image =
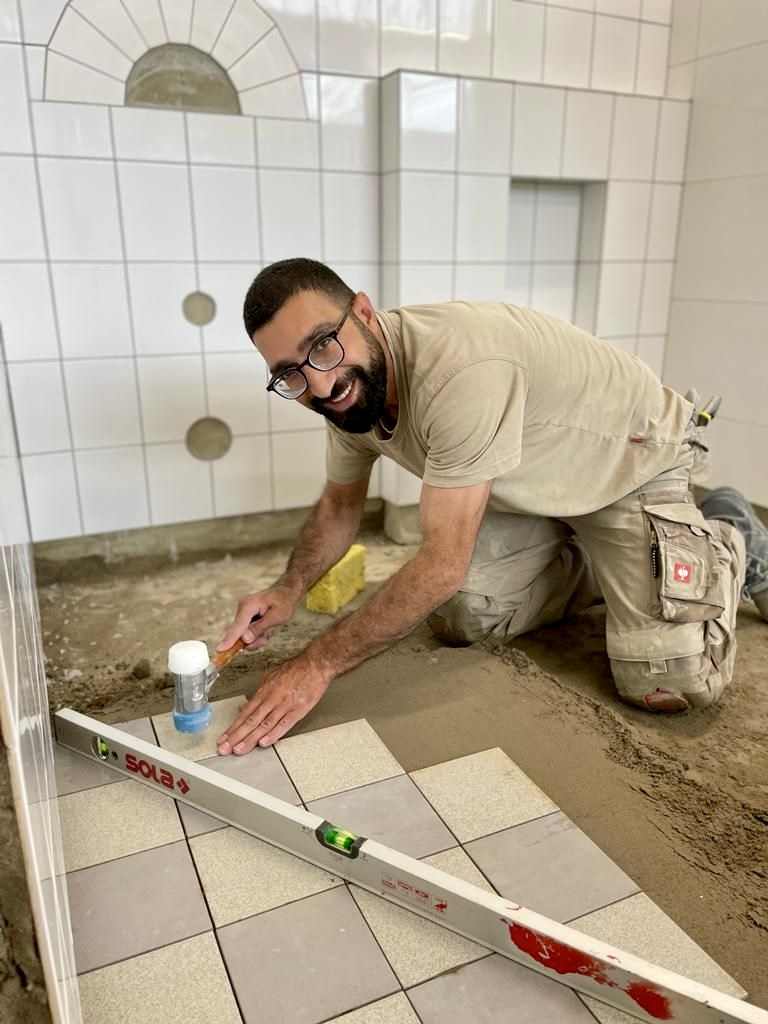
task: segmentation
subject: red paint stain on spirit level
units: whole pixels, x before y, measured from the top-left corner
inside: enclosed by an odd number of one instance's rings
[[[600,984],[612,988],[620,988],[650,1016],[659,1020],[672,1020],[672,1014],[668,999],[650,985],[634,982],[624,989],[606,974],[605,967],[599,960],[548,937],[543,936],[520,925],[502,919],[508,927],[511,941],[540,965],[561,975],[574,974],[591,978]]]

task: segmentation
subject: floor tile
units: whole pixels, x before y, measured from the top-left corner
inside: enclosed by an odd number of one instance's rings
[[[746,991],[730,976],[643,892],[570,922],[570,926],[681,975],[738,998],[746,997]]]
[[[375,840],[403,853],[419,858],[456,846],[456,840],[408,777],[404,775],[363,787],[334,795],[307,804],[308,810],[322,817],[338,827]]]
[[[212,925],[186,843],[180,842],[69,873],[67,877],[77,972],[86,972],[211,930]]]
[[[234,779],[293,805],[299,805],[301,801],[274,749],[270,748],[258,748],[245,757],[217,757],[201,760],[199,764],[229,778]],[[226,823],[181,802],[177,801],[185,831],[188,837],[195,836],[226,827]]]
[[[196,761],[217,756],[216,742],[220,734],[232,723],[247,700],[243,695],[210,702],[212,713],[212,721],[208,728],[200,733],[193,734],[177,732],[172,719],[172,710],[163,715],[151,716],[160,746],[192,761]]]
[[[57,792],[60,796],[90,788],[123,780],[126,776],[95,761],[54,743],[54,757]],[[149,718],[141,718],[114,726],[133,736],[154,744],[156,743],[155,735]]]
[[[215,924],[220,927],[342,884],[340,879],[326,871],[234,828],[227,828],[191,839],[189,843]]]
[[[302,798],[309,801],[402,774],[403,769],[366,720],[358,720],[277,741],[276,748]]]
[[[395,992],[400,987],[346,887],[340,887],[220,929],[218,935],[224,957],[246,1024],[317,1024]]]
[[[423,1024],[477,1024],[481,1021],[512,1021],[516,1024],[541,1024],[552,1021],[558,1024],[594,1024],[594,1020],[572,990],[504,957],[495,954],[409,990],[408,995]]]
[[[60,798],[58,802],[66,870],[71,871],[167,844],[185,838],[173,800],[137,782],[126,780],[116,785],[102,786],[69,794]]]
[[[637,1017],[587,996],[579,993],[579,998],[591,1012],[594,1018],[602,1024],[636,1024]]]
[[[359,1009],[332,1020],[327,1024],[420,1024],[419,1020],[414,1011],[405,993],[398,993],[382,1000],[377,1001]]]
[[[468,844],[464,848],[503,896],[539,913],[562,922],[585,914],[637,892],[639,887],[560,811]]]
[[[423,862],[439,869],[453,876],[491,893],[495,893],[494,888],[464,851],[459,846],[427,857],[421,858]]]
[[[413,780],[461,842],[467,842],[558,810],[556,806],[498,747],[411,773]]]
[[[352,885],[351,892],[379,944],[402,985],[406,988],[490,954],[486,948],[363,889]]]
[[[207,1024],[241,1024],[241,1019],[213,933],[209,932],[120,963],[80,976],[79,983],[83,1024],[167,1024],[190,1024],[203,1021]]]

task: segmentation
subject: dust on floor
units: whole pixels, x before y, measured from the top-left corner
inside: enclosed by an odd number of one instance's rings
[[[768,748],[768,627],[748,604],[740,610],[740,656],[735,680],[716,707],[679,716],[654,716],[620,704],[613,689],[603,641],[604,617],[597,608],[568,623],[542,629],[507,646],[490,644],[455,650],[441,647],[423,625],[388,651],[335,681],[321,703],[294,731],[311,730],[364,716],[408,771],[498,745],[671,916],[749,991],[752,1002],[768,1008]],[[203,639],[212,648],[229,625],[238,598],[273,581],[285,564],[289,546],[275,545],[245,554],[161,565],[155,572],[133,575],[130,562],[102,567],[100,576],[85,580],[63,576],[39,590],[51,708],[70,706],[109,722],[169,710],[173,699],[165,666],[168,647],[179,639]],[[300,650],[333,620],[301,610],[259,654],[237,656],[217,682],[213,697],[253,693],[263,670]],[[367,549],[367,591],[341,614],[358,605],[415,551],[370,534],[361,538]]]

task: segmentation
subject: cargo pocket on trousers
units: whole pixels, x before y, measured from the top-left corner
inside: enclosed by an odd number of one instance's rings
[[[685,502],[676,502],[655,505],[643,504],[643,510],[650,524],[651,544],[650,556],[652,573],[656,583],[656,612],[663,620],[671,622],[693,622],[714,619],[723,614],[725,602],[722,577],[711,527],[694,504]]]

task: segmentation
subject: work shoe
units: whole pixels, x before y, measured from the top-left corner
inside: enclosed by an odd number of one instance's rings
[[[763,618],[768,622],[768,528],[763,524],[746,498],[736,489],[729,487],[721,487],[713,490],[701,501],[700,508],[705,518],[721,520],[729,523],[738,529],[744,537],[747,553],[747,561],[743,595],[754,602]]]

